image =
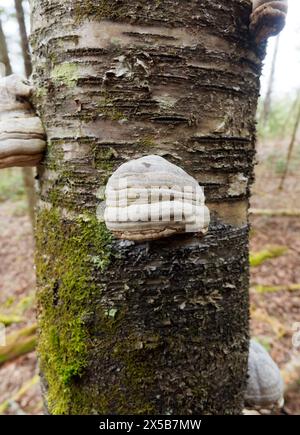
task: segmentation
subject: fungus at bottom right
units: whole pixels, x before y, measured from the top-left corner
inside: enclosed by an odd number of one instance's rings
[[[248,380],[245,398],[245,404],[249,406],[261,407],[282,407],[284,402],[283,393],[284,395],[284,383],[279,369],[277,365],[262,345],[252,339],[250,342],[249,356],[248,361]]]

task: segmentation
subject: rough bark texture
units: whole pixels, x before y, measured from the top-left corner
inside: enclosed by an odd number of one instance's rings
[[[230,0],[86,1],[34,0],[32,4],[32,43],[34,54],[34,78],[37,89],[35,103],[42,117],[48,136],[48,152],[39,172],[41,189],[37,234],[37,270],[40,336],[39,352],[47,405],[50,413],[215,414],[236,414],[241,413],[246,380],[248,349],[248,231],[247,214],[249,187],[252,181],[255,138],[255,116],[264,47],[258,49],[251,39],[248,28],[251,5],[250,0]],[[212,217],[209,233],[202,239],[191,235],[140,244],[114,240],[96,216],[96,208],[103,200],[101,193],[109,175],[124,161],[148,154],[158,154],[183,168],[203,185]]]

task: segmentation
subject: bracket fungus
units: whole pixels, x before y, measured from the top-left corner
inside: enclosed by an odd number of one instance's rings
[[[282,407],[284,401],[283,397],[284,385],[279,368],[264,348],[260,344],[251,339],[250,344],[248,363],[248,380],[245,398],[245,403],[248,405],[260,408],[277,407]]]
[[[275,1],[269,0],[253,0],[253,11],[250,18],[250,28],[251,32],[255,35],[255,39],[257,43],[267,40],[270,36],[274,36],[280,33],[285,26],[286,16],[288,8],[288,1],[286,0]]]
[[[130,161],[120,166],[113,174],[108,181],[105,192],[106,198],[106,206],[104,214],[104,219],[107,227],[117,238],[136,241],[143,241],[159,239],[179,233],[191,232],[203,234],[207,232],[210,218],[209,209],[204,205],[205,199],[203,191],[196,180],[179,167],[156,155],[151,155]]]
[[[35,115],[29,101],[29,98],[33,90],[32,86],[28,82],[18,75],[12,75],[0,79],[0,169],[9,167],[18,166],[22,167],[29,166],[36,166],[40,161],[46,146],[44,129],[38,116]]]

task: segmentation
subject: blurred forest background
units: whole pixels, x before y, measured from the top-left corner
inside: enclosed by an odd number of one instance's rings
[[[262,82],[262,94],[257,113],[258,129],[256,180],[252,190],[251,215],[251,291],[251,335],[264,345],[280,367],[286,384],[286,395],[285,411],[290,414],[300,414],[300,348],[294,335],[300,327],[300,136],[300,0],[289,0],[290,10],[286,28],[279,37],[270,39]],[[42,406],[35,349],[36,339],[36,330],[34,300],[35,285],[34,268],[34,244],[32,227],[35,200],[33,187],[34,179],[33,171],[13,168],[0,171],[0,322],[6,326],[7,345],[0,348],[0,414],[42,414]],[[31,69],[25,30],[29,31],[29,2],[25,0],[0,0],[0,75],[16,72],[29,76]]]

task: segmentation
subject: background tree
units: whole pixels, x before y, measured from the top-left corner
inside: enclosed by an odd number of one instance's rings
[[[48,134],[48,151],[40,171],[40,201],[38,215],[36,264],[38,281],[39,353],[46,402],[50,413],[82,414],[86,413],[219,414],[238,414],[242,410],[248,358],[248,226],[247,215],[249,187],[253,179],[253,158],[255,150],[255,116],[264,46],[260,47],[251,39],[248,28],[252,2],[246,0],[193,0],[188,2],[169,0],[155,2],[114,0],[109,2],[90,0],[42,1],[32,0],[32,7],[35,102]],[[141,244],[114,240],[103,224],[97,220],[96,211],[103,198],[100,193],[112,171],[125,161],[151,153],[160,155],[181,166],[203,185],[213,220],[208,235],[201,240],[194,234]]]
[[[31,73],[31,61],[28,40],[26,30],[22,1],[16,0],[15,4],[20,34],[20,41],[24,63],[24,70],[28,78]],[[23,167],[22,172],[23,180],[28,202],[28,210],[33,227],[34,226],[36,197],[34,183],[34,173],[32,168],[28,167]],[[8,49],[5,36],[0,18],[0,63],[4,64],[4,75],[9,75],[13,73],[13,71],[9,57]]]
[[[263,125],[267,125],[266,124],[268,120],[271,108],[272,100],[272,96],[274,83],[276,67],[276,63],[278,54],[280,38],[280,36],[277,36],[274,49],[272,60],[270,75],[268,81],[267,89],[265,97],[263,102],[262,119]]]
[[[283,189],[286,178],[288,173],[289,167],[291,160],[294,147],[296,141],[300,123],[300,91],[298,91],[298,94],[295,102],[296,112],[295,121],[293,126],[292,135],[289,143],[286,160],[284,170],[282,174],[279,186],[279,190]]]
[[[12,70],[8,53],[7,45],[6,40],[3,29],[1,20],[1,16],[0,19],[0,61],[4,66],[4,75],[8,75],[12,74]],[[1,15],[1,11],[0,9],[0,13]]]
[[[29,45],[26,27],[22,0],[15,0],[15,4],[16,16],[19,28],[20,42],[22,53],[24,65],[24,70],[27,77],[31,75],[32,70],[30,50]],[[35,221],[35,216],[36,196],[35,189],[34,172],[32,168],[28,167],[24,167],[22,170],[24,184],[28,200],[29,212],[32,223],[34,227]]]
[[[22,52],[24,64],[24,68],[26,76],[28,77],[30,76],[32,72],[32,68],[30,51],[27,33],[23,5],[23,0],[15,0],[15,4],[16,16],[18,23],[20,37],[20,41]]]

